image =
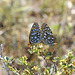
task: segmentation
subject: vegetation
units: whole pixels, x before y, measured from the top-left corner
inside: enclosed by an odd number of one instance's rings
[[[40,75],[74,75],[75,73],[75,15],[75,7],[74,9],[75,4],[75,0],[1,0],[0,3],[0,74],[2,75],[6,75],[6,70],[8,75],[15,75],[35,75],[39,74]],[[53,33],[55,40],[55,41],[57,44],[57,45],[50,47],[46,45],[39,44],[34,46],[33,49],[28,46],[27,44],[29,39],[29,35],[32,25],[35,22],[37,22],[41,28],[42,23],[44,23],[46,22],[51,29]]]
[[[28,59],[26,55],[23,56],[16,59],[12,57],[4,56],[3,56],[1,52],[1,57],[0,58],[3,63],[3,66],[4,64],[6,71],[7,69],[8,75],[10,75],[9,70],[14,72],[15,75],[36,75],[34,74],[43,75],[54,75],[52,74],[59,75],[71,75],[73,71],[74,73],[75,69],[75,61],[73,59],[75,58],[72,52],[73,51],[68,51],[68,53],[65,57],[65,58],[54,57],[52,61],[53,61],[53,63],[50,67],[49,64],[51,63],[48,63],[48,59],[49,60],[51,56],[51,52],[50,54],[47,49],[44,50],[44,54],[43,55],[42,48],[42,47],[39,49],[38,50],[36,46],[35,49],[31,49],[31,52],[29,49],[30,53],[36,53],[38,57],[39,56],[42,56],[40,57],[44,58],[45,62],[46,62],[46,66],[42,68],[41,63],[39,63],[39,59],[37,64],[36,66],[36,62],[30,61],[32,62],[28,62],[27,59]],[[16,67],[13,67],[13,62],[17,61],[15,60],[19,61],[16,63],[20,66],[21,64],[22,68],[20,69],[18,71]],[[1,45],[1,49],[3,52],[3,45]],[[58,63],[56,66],[57,61]],[[58,68],[57,66],[58,64]]]

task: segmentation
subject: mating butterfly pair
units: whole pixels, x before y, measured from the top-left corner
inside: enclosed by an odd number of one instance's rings
[[[54,41],[53,34],[51,30],[47,24],[45,22],[42,26],[40,31],[38,23],[34,23],[31,29],[29,37],[29,43],[30,45],[34,45],[39,43],[43,43],[47,45],[54,45],[55,44]]]

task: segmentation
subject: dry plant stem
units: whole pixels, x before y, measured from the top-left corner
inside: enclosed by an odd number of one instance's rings
[[[1,58],[6,69],[8,73],[8,75],[10,75],[9,70],[9,69],[5,63],[2,53],[4,49],[3,46],[3,44],[0,45],[1,51]]]
[[[31,68],[27,65],[25,66],[28,67],[30,70],[31,72]]]
[[[48,65],[48,64],[47,60],[43,55],[43,59],[44,57],[46,64],[46,68]]]
[[[48,63],[46,58],[44,58],[46,62],[46,68],[48,65]]]
[[[56,63],[54,63],[55,71],[56,74],[57,72],[57,68]]]

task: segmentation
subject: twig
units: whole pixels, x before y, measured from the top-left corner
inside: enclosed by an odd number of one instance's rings
[[[43,55],[44,60],[45,58],[46,64],[46,68],[48,65],[48,64],[47,60]]]
[[[30,69],[31,72],[31,68],[27,65],[26,64],[24,65]]]
[[[8,73],[8,75],[10,75],[9,70],[9,69],[6,64],[2,54],[3,50],[4,50],[3,45],[4,44],[0,44],[1,52],[1,60],[3,61],[3,65],[4,64],[6,69]]]
[[[55,73],[57,73],[57,67],[55,62],[54,65]]]

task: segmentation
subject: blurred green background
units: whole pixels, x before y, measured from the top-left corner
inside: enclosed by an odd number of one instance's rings
[[[75,0],[0,0],[0,44],[4,44],[4,50],[3,54],[9,56],[19,57],[20,56],[27,55],[27,57],[30,57],[30,55],[27,50],[29,49],[27,48],[29,48],[27,44],[29,40],[29,34],[32,26],[34,22],[38,22],[38,23],[41,28],[42,23],[46,22],[49,26],[51,29],[53,33],[55,38],[55,42],[57,42],[56,56],[64,56],[66,54],[67,50],[73,50],[74,52],[74,56],[75,54]]]

